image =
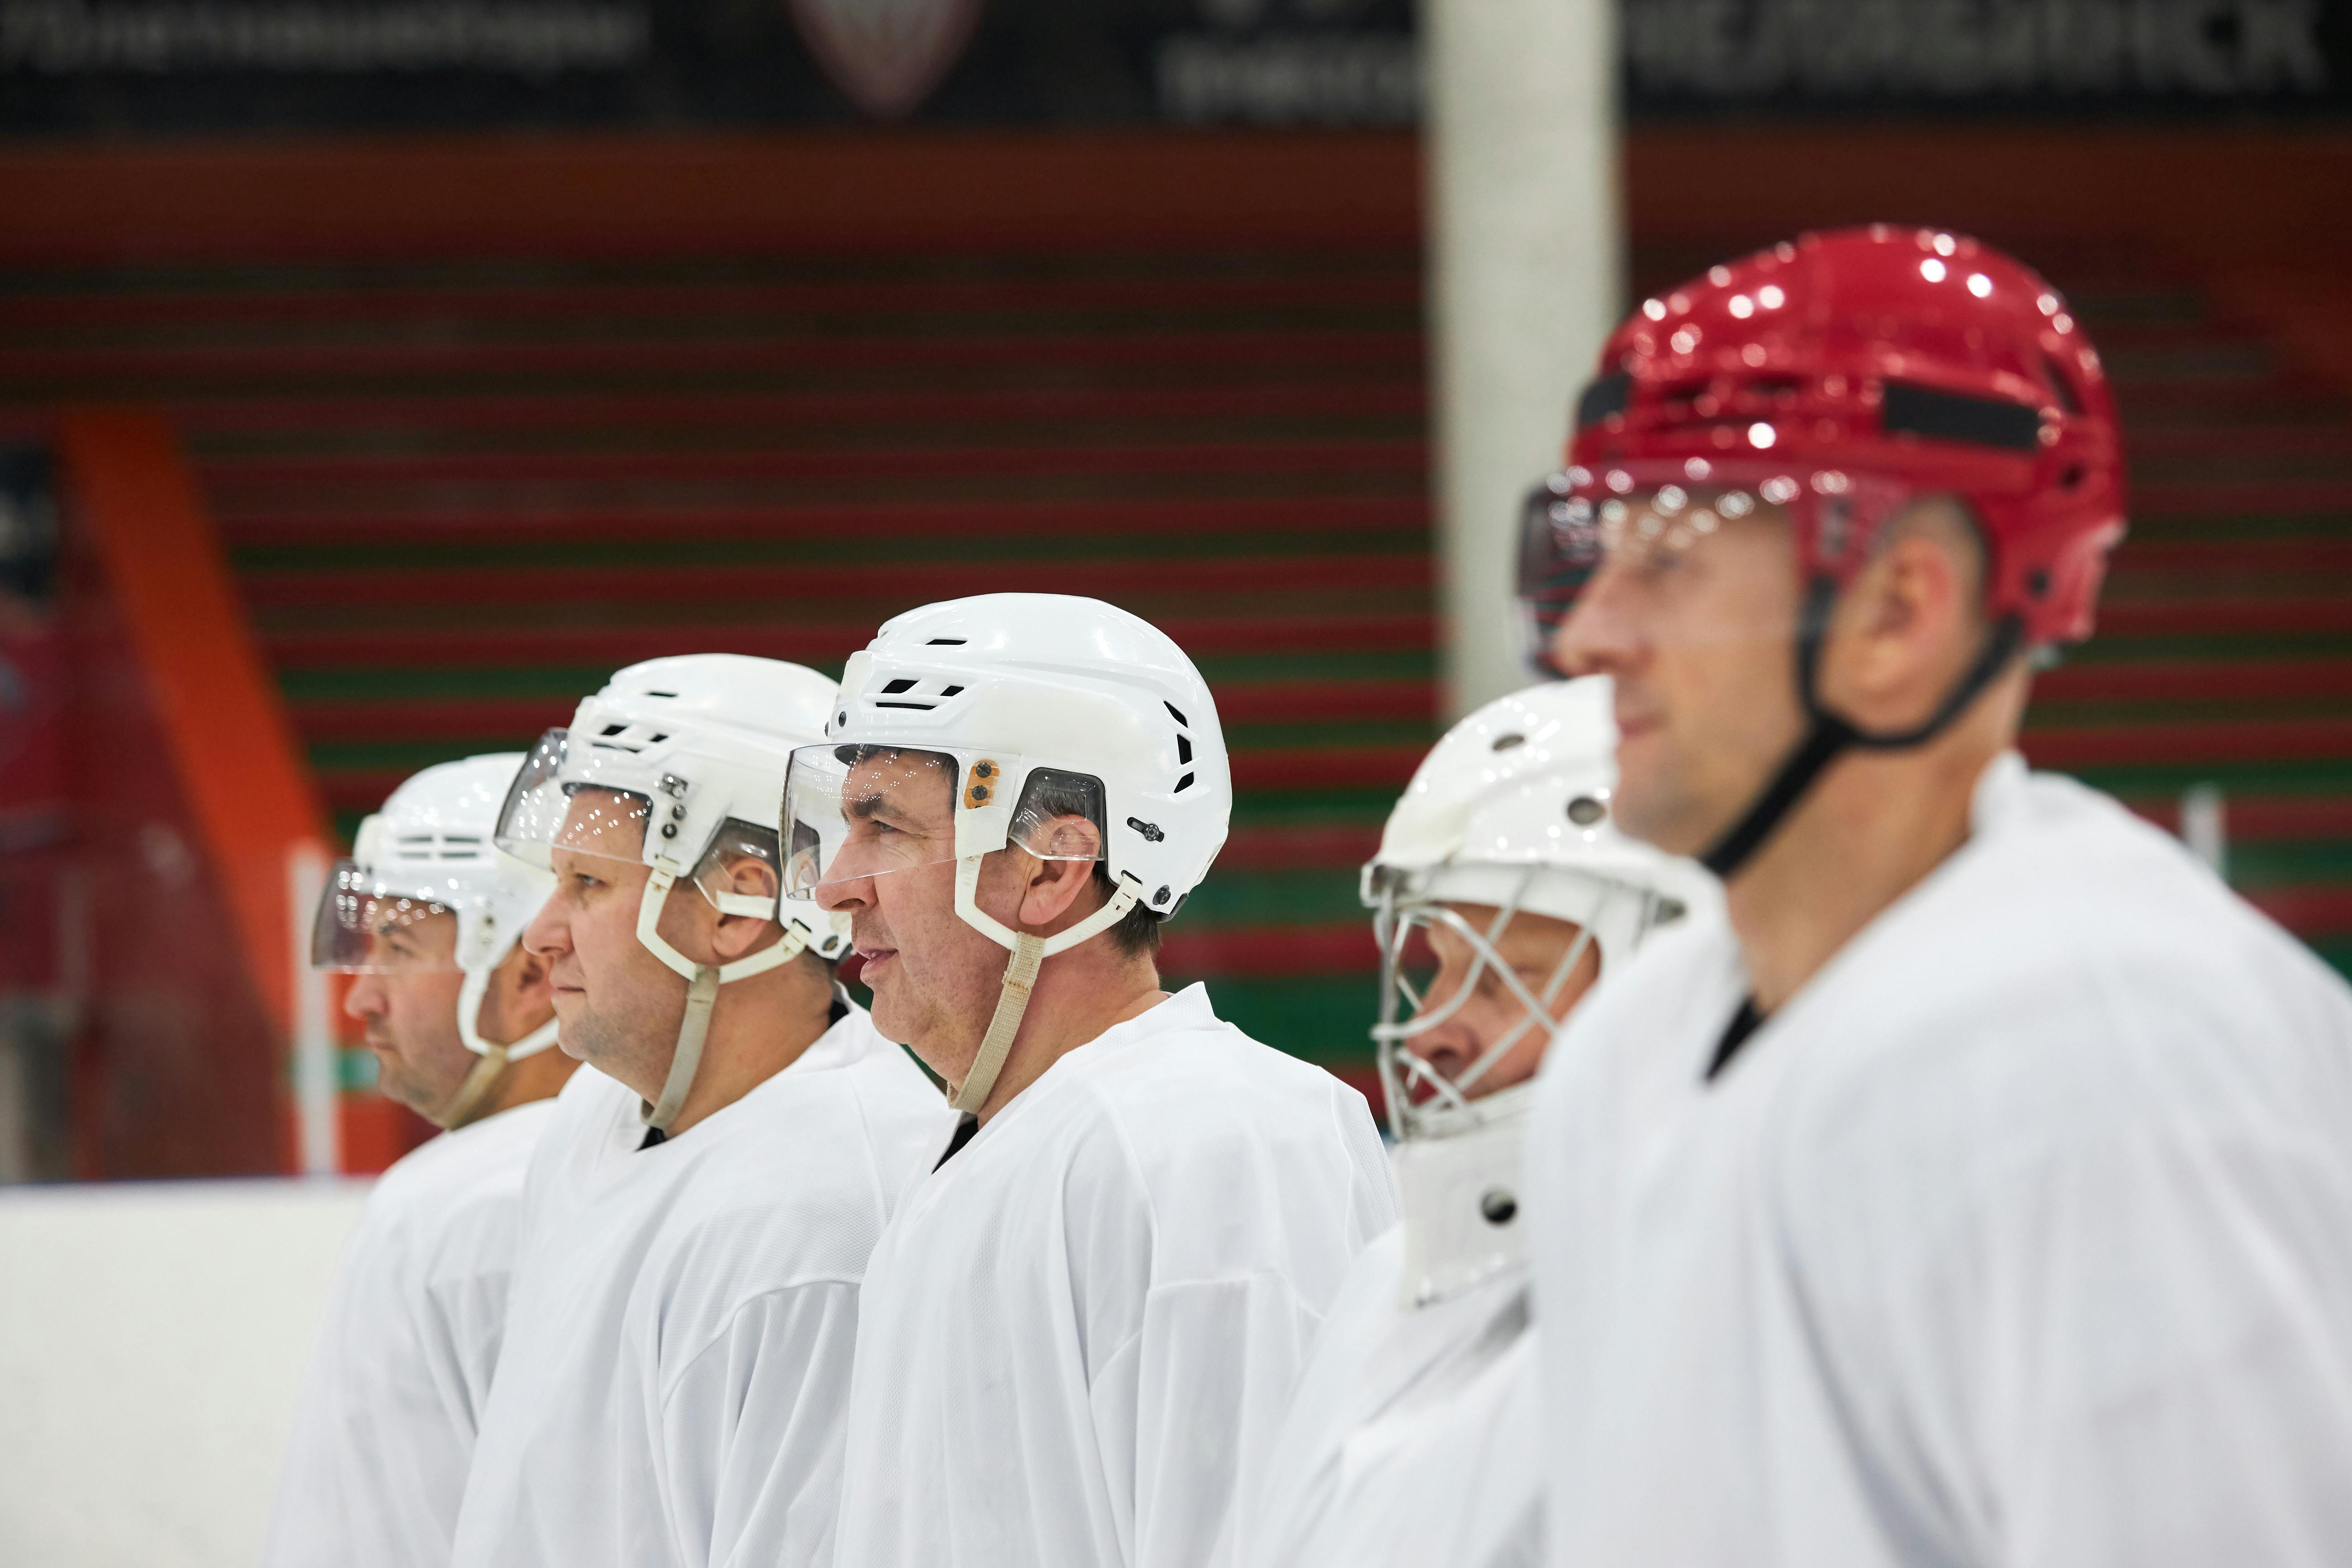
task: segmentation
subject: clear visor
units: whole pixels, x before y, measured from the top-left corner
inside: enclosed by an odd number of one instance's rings
[[[642,768],[629,753],[604,753],[593,746],[576,752],[565,730],[547,731],[516,775],[499,816],[494,840],[500,849],[531,864],[561,872],[575,858],[603,863],[608,873],[647,866],[648,836],[673,845],[677,863],[694,856],[690,879],[706,899],[725,913],[774,917],[779,851],[774,828],[727,817],[705,843],[687,843],[678,837],[688,816],[682,782],[665,776],[646,791]],[[679,784],[677,796],[666,792],[672,784]]]
[[[405,878],[387,878],[348,858],[338,863],[322,891],[314,919],[310,947],[311,967],[334,972],[379,973],[457,972],[458,908],[472,903],[471,896],[456,883],[413,874]]]
[[[591,747],[574,763],[567,730],[553,728],[541,736],[511,784],[494,834],[498,847],[534,866],[552,869],[557,850],[633,865],[645,863],[645,844],[656,808],[629,762],[604,759]]]
[[[1381,954],[1381,1013],[1372,1031],[1392,1129],[1399,1137],[1441,1136],[1477,1123],[1475,1101],[1501,1087],[1491,1080],[1496,1068],[1533,1035],[1549,1044],[1564,1026],[1562,1002],[1594,949],[1596,931],[1615,900],[1640,900],[1639,891],[1607,881],[1591,881],[1590,909],[1580,921],[1525,910],[1523,902],[1547,867],[1517,868],[1516,889],[1498,906],[1456,905],[1430,896],[1406,877],[1389,875],[1373,879],[1375,935]],[[1465,1015],[1474,998],[1482,998],[1475,1026]]]
[[[1780,468],[1749,459],[1718,462],[1694,458],[1630,464],[1597,469],[1575,466],[1549,476],[1530,491],[1521,511],[1517,586],[1530,662],[1540,672],[1556,677],[1570,674],[1556,657],[1559,633],[1594,579],[1605,571],[1633,592],[1667,595],[1675,567],[1728,529],[1755,518],[1791,524],[1801,559],[1843,578],[1867,555],[1879,528],[1911,499],[1909,489],[1890,480],[1829,468]],[[1793,616],[1769,626],[1692,626],[1685,632],[1721,640],[1787,637],[1794,628]]]
[[[1042,859],[1096,861],[1105,858],[1103,790],[1093,778],[1028,764],[1022,757],[1003,752],[826,743],[795,749],[787,773],[782,814],[786,837],[785,898],[824,901],[829,892],[875,878],[1017,846]]]

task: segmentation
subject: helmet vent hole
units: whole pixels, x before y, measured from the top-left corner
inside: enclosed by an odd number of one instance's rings
[[[1523,733],[1513,732],[1497,737],[1492,743],[1491,750],[1497,754],[1518,748],[1526,743],[1527,737]]]
[[[935,637],[928,640],[926,646],[964,646],[969,639],[959,637]]]
[[[674,691],[667,691],[649,690],[644,694],[650,697],[675,700],[678,694]]]
[[[950,698],[960,695],[965,689],[960,685],[950,685],[944,688],[940,694],[942,698]]]
[[[1175,784],[1171,793],[1181,793],[1192,786],[1195,779],[1195,774],[1188,773],[1181,777]]]
[[[603,736],[607,738],[620,735],[625,732],[627,728],[626,723],[614,723],[604,727],[601,732]]]
[[[902,679],[890,680],[883,689],[885,695],[895,695],[910,690],[919,683],[915,679]]]
[[[1601,800],[1590,795],[1578,795],[1568,803],[1566,813],[1570,822],[1580,826],[1591,826],[1601,821],[1607,816],[1607,807]]]
[[[1189,721],[1182,712],[1175,708],[1171,703],[1168,703],[1163,700],[1163,706],[1180,726],[1189,727]]]
[[[1192,760],[1192,747],[1188,736],[1180,733],[1177,738],[1178,753],[1180,764],[1190,764]]]

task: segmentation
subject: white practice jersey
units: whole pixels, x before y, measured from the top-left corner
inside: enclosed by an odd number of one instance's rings
[[[1449,1299],[1414,1310],[1403,1305],[1404,1229],[1398,1226],[1358,1257],[1313,1348],[1264,1468],[1246,1480],[1230,1528],[1241,1568],[1537,1568],[1541,1555],[1540,1505],[1543,1482],[1537,1391],[1537,1352],[1525,1268],[1514,1268]]]
[[[476,1435],[500,1351],[510,1276],[517,1258],[526,1164],[555,1107],[542,1099],[434,1138],[386,1170],[368,1196],[336,1284],[302,1389],[262,1556],[264,1568],[446,1568]]]
[[[790,1067],[670,1141],[646,1149],[637,1094],[592,1069],[574,1074],[530,1171],[525,1252],[513,1293],[507,1345],[466,1490],[453,1561],[468,1568],[788,1568],[829,1561],[847,1390],[866,1258],[899,1194],[938,1148],[950,1119],[939,1092],[898,1047],[879,1038],[862,1011],[852,1011]]]
[[[910,1194],[874,1255],[858,1344],[838,1568],[1190,1568],[1208,1563],[1238,1478],[1263,1465],[1284,1400],[1353,1255],[1399,1216],[1391,1173],[1363,1097],[1326,1072],[1255,1042],[1216,1016],[1197,984],[1059,1059]]]
[[[2223,1563],[2302,1568],[2352,1563],[2352,992],[2156,830],[2071,780],[2029,774],[2011,754],[1978,784],[1971,841],[1853,939],[1708,1082],[1704,1075],[1748,989],[1738,949],[1721,915],[1705,915],[1597,989],[1549,1056],[1528,1141],[1528,1211],[1542,1343],[1550,1562],[1578,1568],[2208,1568]]]

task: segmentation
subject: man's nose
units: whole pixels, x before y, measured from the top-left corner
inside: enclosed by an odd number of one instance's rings
[[[855,848],[845,847],[810,891],[818,908],[828,912],[852,912],[873,905],[872,875],[861,871],[856,862]]]
[[[347,1017],[361,1022],[385,1011],[386,994],[380,976],[370,973],[362,973],[354,976],[343,1000],[342,1010]]]
[[[558,953],[568,946],[568,930],[556,910],[556,899],[551,895],[541,907],[525,927],[520,938],[521,944],[527,952],[543,956]]]
[[[1618,590],[1619,574],[1605,563],[1587,584],[1568,617],[1554,633],[1549,652],[1556,666],[1572,677],[1612,672],[1624,664],[1634,641]]]

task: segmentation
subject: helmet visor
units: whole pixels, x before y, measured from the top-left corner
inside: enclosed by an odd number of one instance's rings
[[[386,973],[457,972],[458,909],[474,901],[467,890],[452,880],[432,879],[420,872],[388,877],[348,858],[338,863],[324,888],[314,917],[310,954],[312,968],[335,972]]]
[[[1804,576],[1826,572],[1842,583],[1868,556],[1881,526],[1912,499],[1907,488],[1880,478],[1818,468],[1776,465],[1749,458],[1719,462],[1695,458],[1635,462],[1597,469],[1576,466],[1551,475],[1530,492],[1521,510],[1517,585],[1530,665],[1554,678],[1573,673],[1559,659],[1560,634],[1594,581],[1603,574],[1642,594],[1672,595],[1675,565],[1715,544],[1727,531],[1773,521],[1789,525]],[[1720,620],[1686,623],[1682,635],[1715,641],[1787,638],[1797,629],[1794,608],[1773,626],[1727,625]]]
[[[557,868],[557,852],[632,866],[646,864],[645,848],[656,811],[651,797],[636,785],[641,782],[626,763],[590,747],[575,758],[566,730],[551,729],[541,737],[511,783],[495,830],[495,842],[504,852],[540,868]]]
[[[1023,758],[1006,752],[829,743],[795,749],[788,770],[782,812],[786,842],[785,897],[824,901],[828,892],[872,879],[1017,846],[1042,859],[1097,861],[1105,858],[1103,791],[1094,778],[1029,765]]]

